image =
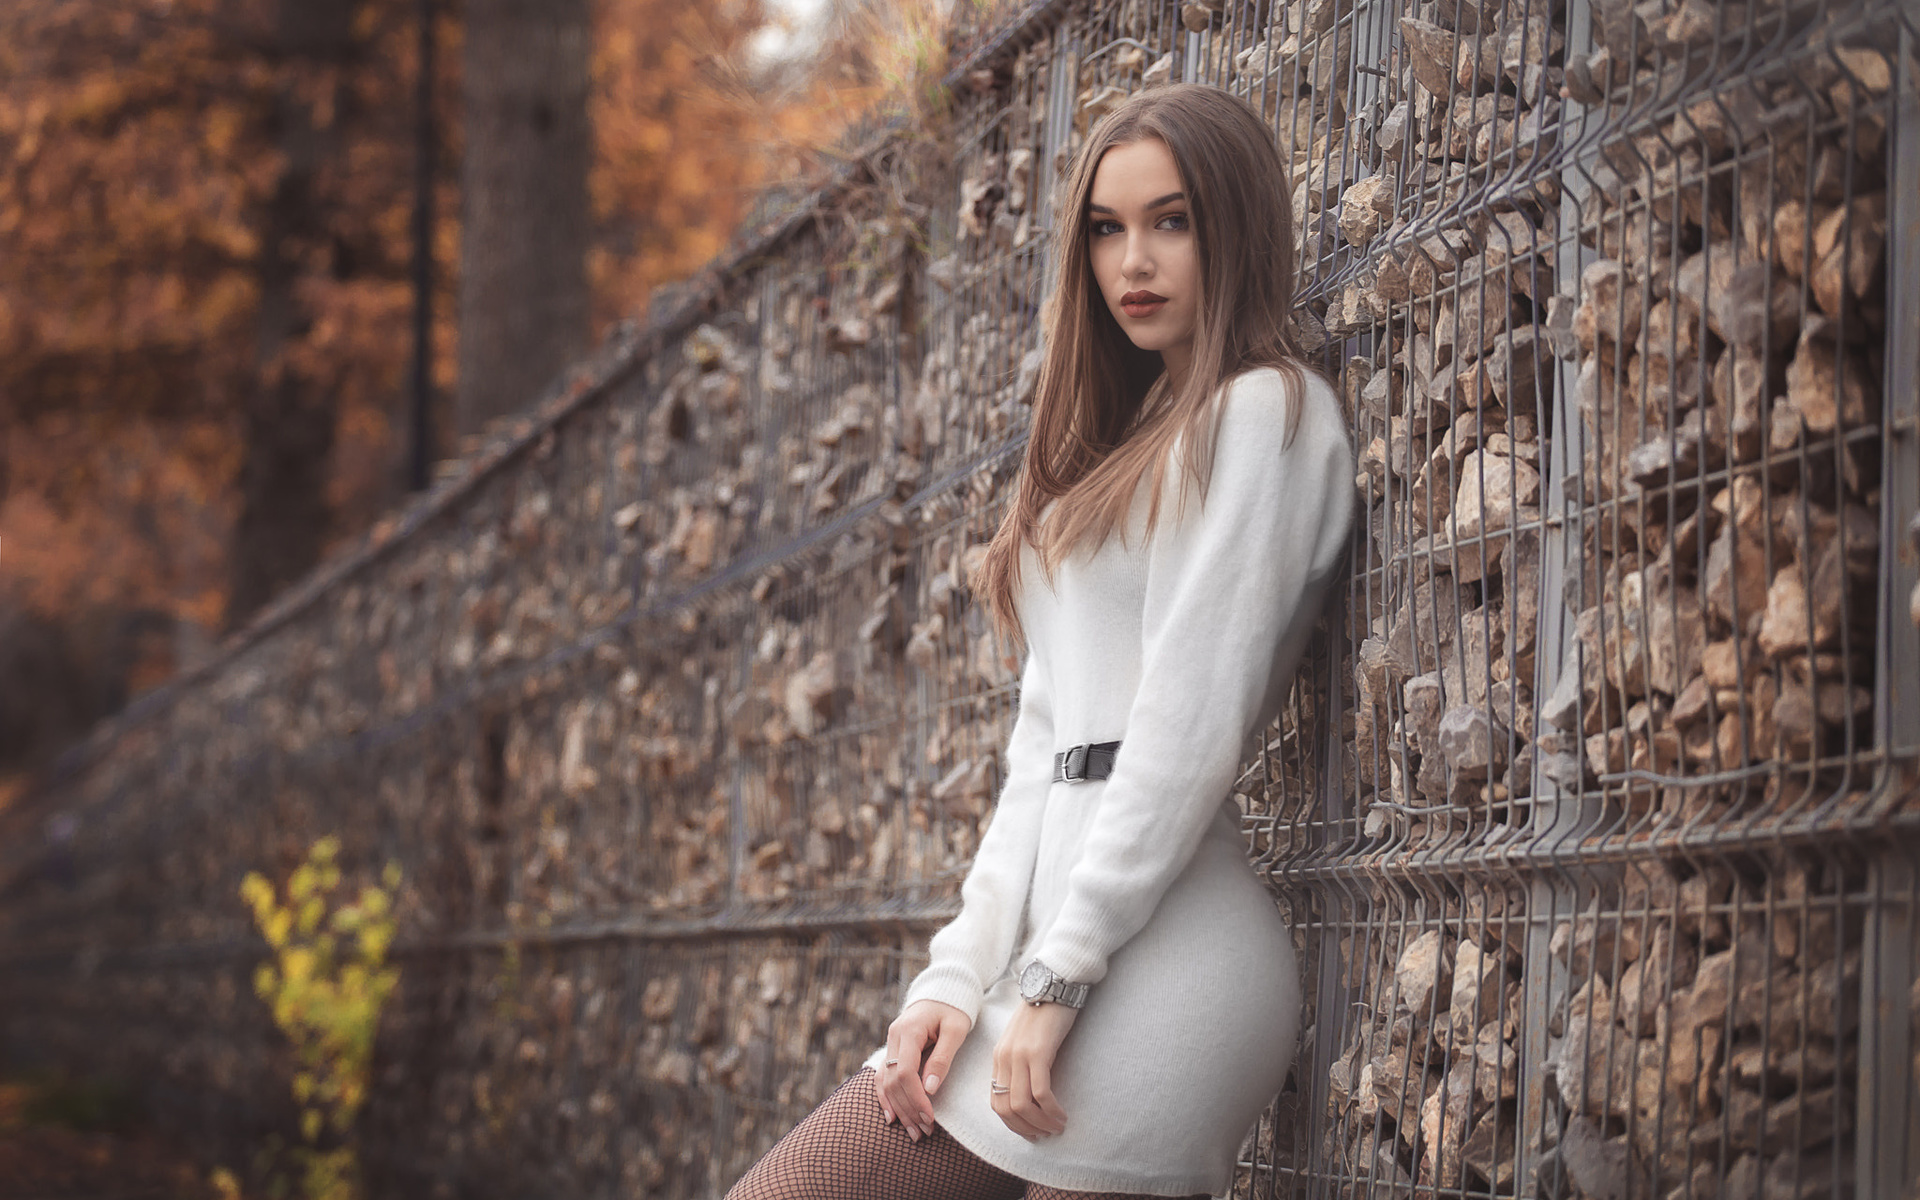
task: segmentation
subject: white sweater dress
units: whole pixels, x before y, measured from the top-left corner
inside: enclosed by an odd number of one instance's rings
[[[975,1022],[932,1102],[937,1122],[982,1159],[1024,1179],[1061,1189],[1162,1195],[1225,1194],[1246,1132],[1282,1085],[1295,1047],[1300,991],[1290,932],[1249,862],[1231,789],[1250,734],[1276,714],[1345,543],[1353,505],[1355,466],[1336,396],[1310,372],[1297,435],[1284,444],[1287,381],[1264,368],[1238,376],[1224,391],[1212,476],[1203,508],[1173,446],[1156,529],[1143,544],[1150,478],[1136,492],[1127,533],[1059,564],[1050,590],[1031,546],[1025,548],[1017,606],[1029,644],[1003,788],[962,889],[962,911],[930,940],[930,964],[910,984],[904,1003],[930,998],[958,1007]],[[1057,1056],[1052,1083],[1068,1119],[1065,1133],[1028,1143],[990,1109],[991,1053],[1020,1001],[1017,974],[1035,956],[1069,981],[1092,983],[1088,1000]],[[1079,742],[1122,741],[1108,779],[1053,783],[1053,754]],[[880,1068],[884,1046],[865,1065]]]

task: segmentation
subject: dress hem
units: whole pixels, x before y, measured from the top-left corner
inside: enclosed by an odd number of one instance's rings
[[[989,1140],[978,1135],[978,1131],[967,1129],[965,1119],[959,1122],[960,1130],[946,1116],[936,1115],[936,1125],[945,1129],[966,1149],[984,1162],[1028,1182],[1075,1191],[1114,1192],[1126,1194],[1183,1197],[1204,1194],[1216,1198],[1226,1197],[1231,1189],[1232,1170],[1227,1171],[1226,1182],[1217,1186],[1209,1183],[1175,1182],[1168,1178],[1144,1181],[1137,1176],[1119,1176],[1067,1169],[1060,1171],[1044,1170],[1045,1178],[1023,1173],[1032,1167],[1028,1164],[1016,1163],[999,1155],[996,1150],[979,1148]],[[883,1047],[860,1066],[859,1071],[878,1071],[874,1059],[883,1058],[886,1051]]]
[[[1226,1196],[1231,1186],[1231,1173],[1224,1183],[1180,1181],[1169,1178],[1145,1179],[1070,1168],[1053,1169],[1042,1164],[1036,1173],[1033,1164],[1017,1163],[1000,1155],[979,1132],[968,1128],[964,1119],[957,1124],[943,1117],[937,1117],[936,1122],[976,1157],[1027,1182],[1074,1191],[1121,1193],[1125,1194],[1182,1197],[1204,1194],[1215,1198]]]

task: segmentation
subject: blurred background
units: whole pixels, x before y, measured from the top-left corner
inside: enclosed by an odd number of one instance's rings
[[[867,125],[921,101],[933,63],[944,59],[953,0],[373,0],[345,5],[299,0],[28,0],[0,6],[0,485],[0,806],[67,742],[167,676],[202,662],[269,599],[422,485],[499,416],[523,408],[621,322],[643,322],[654,288],[689,276],[719,252],[762,194],[803,193]]]

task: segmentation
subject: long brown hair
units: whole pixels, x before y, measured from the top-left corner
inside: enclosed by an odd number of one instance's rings
[[[1015,496],[970,583],[975,595],[985,597],[1000,629],[1025,638],[1015,607],[1022,543],[1034,544],[1049,583],[1056,565],[1084,542],[1097,547],[1118,525],[1122,530],[1142,476],[1154,472],[1146,530],[1158,519],[1166,458],[1184,432],[1182,463],[1206,496],[1219,407],[1211,401],[1234,376],[1259,367],[1277,367],[1291,382],[1286,438],[1297,429],[1306,369],[1289,330],[1295,257],[1289,181],[1271,132],[1250,105],[1215,87],[1183,83],[1148,89],[1126,100],[1093,130],[1060,184],[1051,249],[1061,273],[1042,314],[1047,350],[1037,381],[1031,432]],[[1151,137],[1166,143],[1183,182],[1199,254],[1201,283],[1190,368],[1176,395],[1156,384],[1163,372],[1159,353],[1137,349],[1109,313],[1089,258],[1089,195],[1098,166],[1107,150]],[[1041,513],[1056,496],[1060,503],[1042,528]]]

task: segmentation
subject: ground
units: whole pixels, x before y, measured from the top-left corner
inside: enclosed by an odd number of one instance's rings
[[[222,1200],[222,1190],[213,1185],[207,1172],[138,1121],[111,1092],[51,1080],[0,1080],[0,1200]]]

